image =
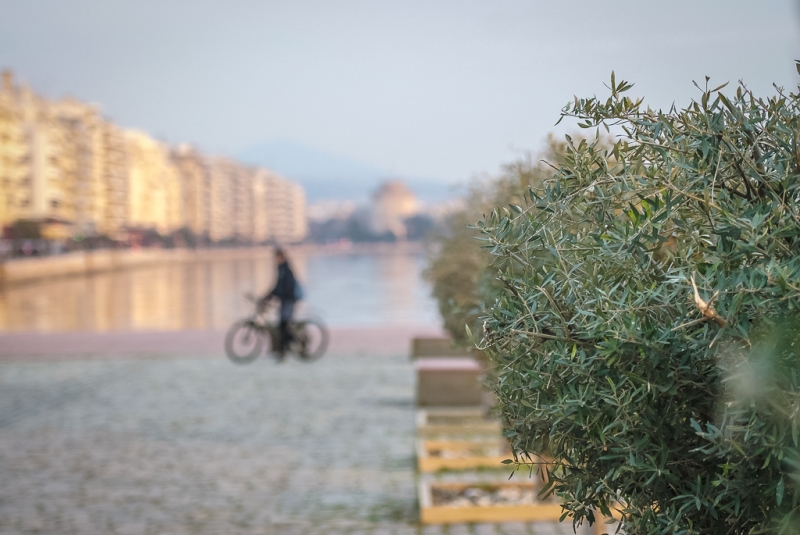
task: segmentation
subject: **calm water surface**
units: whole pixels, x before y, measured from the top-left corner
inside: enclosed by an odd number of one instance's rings
[[[252,257],[162,264],[120,271],[34,282],[0,290],[0,331],[69,331],[225,329],[234,321],[250,312],[252,306],[242,297],[245,292],[263,293],[273,285],[275,272],[270,256],[254,253]],[[397,246],[365,251],[335,251],[309,248],[290,251],[293,268],[305,291],[305,312],[322,316],[330,326],[440,325],[440,321],[428,285],[420,279],[425,257],[417,248]]]

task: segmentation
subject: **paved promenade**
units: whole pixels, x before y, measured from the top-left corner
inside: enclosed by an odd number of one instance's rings
[[[279,365],[265,359],[241,368],[210,351],[198,352],[204,356],[86,358],[78,354],[14,357],[7,348],[0,361],[0,528],[1,534],[454,534],[572,533],[569,526],[515,524],[441,527],[420,527],[417,522],[413,445],[413,373],[404,352],[372,357],[342,350],[311,364],[289,361]]]

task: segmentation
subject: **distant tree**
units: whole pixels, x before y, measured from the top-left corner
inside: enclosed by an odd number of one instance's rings
[[[434,229],[435,223],[434,219],[430,216],[425,214],[419,214],[405,219],[404,223],[406,230],[406,239],[410,241],[419,241],[426,237],[426,235]]]
[[[575,99],[562,114],[579,120],[581,126],[616,125],[621,135],[613,147],[568,139],[561,168],[526,192],[524,201],[495,210],[480,226],[503,290],[487,315],[481,347],[496,364],[496,392],[516,461],[535,464],[550,477],[546,489],[562,498],[566,513],[578,522],[617,510],[626,534],[693,534],[798,533],[800,529],[800,136],[800,95],[779,89],[771,98],[758,98],[742,86],[731,96],[706,88],[687,109],[653,110],[625,95],[632,85],[612,77],[608,99]],[[538,457],[547,439],[551,463]]]
[[[373,231],[363,213],[357,212],[346,218],[334,218],[324,221],[312,222],[309,226],[310,239],[317,243],[330,243],[345,239],[357,243],[390,242],[394,242],[398,238],[390,231],[378,234]]]
[[[354,242],[367,242],[390,241],[395,241],[396,239],[394,235],[388,232],[382,235],[374,234],[364,214],[356,212],[347,219],[344,236]]]
[[[169,242],[171,246],[179,247],[196,248],[199,242],[198,237],[191,228],[185,226],[176,230],[171,234]]]
[[[473,182],[466,193],[463,207],[450,213],[428,236],[428,264],[423,276],[429,281],[446,329],[457,342],[466,344],[468,340],[465,327],[477,330],[482,322],[479,318],[496,299],[502,288],[495,271],[491,266],[491,254],[482,244],[480,233],[474,225],[496,207],[520,203],[527,189],[552,175],[551,165],[558,164],[559,154],[563,151],[564,143],[550,138],[545,148],[535,156],[529,154],[515,162],[504,167],[501,175]]]

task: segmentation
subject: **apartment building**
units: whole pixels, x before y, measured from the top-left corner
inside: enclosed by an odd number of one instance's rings
[[[183,144],[176,148],[171,155],[180,177],[181,187],[181,206],[185,226],[198,237],[208,238],[211,204],[211,174],[207,161],[190,145]]]
[[[0,90],[0,225],[7,225],[23,216],[29,208],[30,198],[30,146],[21,103],[21,93],[14,85],[13,78],[10,72],[3,72]]]
[[[217,242],[232,241],[235,237],[235,224],[233,214],[235,213],[236,185],[237,176],[236,169],[236,163],[226,158],[214,157],[209,160],[210,176],[210,184],[208,234],[211,241]]]
[[[256,208],[254,202],[254,178],[255,174],[254,170],[243,165],[236,163],[233,167],[233,186],[234,204],[235,208],[232,213],[232,217],[234,225],[234,235],[238,242],[252,242],[254,234],[254,212]],[[266,206],[261,209],[267,209]]]
[[[184,228],[212,242],[264,243],[269,241],[296,242],[306,237],[305,194],[300,186],[266,169],[249,167],[228,158],[204,156],[188,145],[170,146],[141,131],[123,129],[105,118],[99,107],[68,98],[55,101],[42,98],[26,87],[16,85],[11,72],[5,71],[0,88],[0,229],[22,219],[63,222],[75,233],[123,238],[129,230],[154,230],[165,236]]]
[[[70,223],[81,232],[91,234],[99,232],[111,236],[127,223],[126,213],[123,209],[127,186],[125,148],[122,144],[119,128],[103,119],[98,108],[70,99],[53,102],[37,96],[28,88],[15,86],[12,74],[4,71],[0,100],[0,225],[7,225],[18,219],[55,220]]]
[[[252,176],[253,184],[253,233],[252,240],[256,243],[263,243],[268,241],[272,235],[269,223],[269,214],[272,209],[268,203],[267,192],[268,172],[263,169],[255,169]]]
[[[129,214],[128,225],[132,228],[157,230],[162,236],[183,227],[183,217],[179,169],[173,164],[167,145],[150,138],[146,133],[129,129],[125,133],[127,144],[128,178],[128,206]]]
[[[70,99],[44,105],[45,122],[37,128],[40,132],[35,136],[35,151],[38,156],[41,150],[42,156],[37,158],[38,166],[34,174],[34,215],[39,218],[52,217],[71,222],[81,234],[95,234],[105,206],[99,162],[102,120],[97,109]]]
[[[125,135],[123,130],[110,122],[102,122],[99,134],[101,138],[100,150],[97,156],[97,162],[101,179],[101,188],[99,194],[104,199],[102,204],[103,209],[97,216],[98,232],[111,237],[120,237],[126,228],[129,220],[129,192],[128,155]]]
[[[290,243],[302,240],[307,235],[306,206],[305,191],[298,185],[273,172],[266,172],[266,203],[270,208],[267,212],[268,225],[271,239],[279,243]]]

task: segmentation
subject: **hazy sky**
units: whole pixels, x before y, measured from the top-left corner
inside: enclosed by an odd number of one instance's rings
[[[444,181],[463,180],[482,172],[495,172],[522,150],[537,148],[558,119],[561,107],[574,96],[604,95],[611,70],[637,84],[633,91],[658,107],[686,103],[698,93],[691,82],[711,75],[713,83],[741,79],[759,93],[770,91],[772,81],[794,89],[799,80],[792,60],[800,57],[797,6],[787,0],[735,1],[525,1],[499,0],[352,1],[68,0],[0,0],[0,67],[9,67],[38,91],[53,96],[71,95],[102,104],[106,114],[124,126],[141,128],[166,141],[190,141],[210,152],[235,155],[255,144],[283,139],[306,144],[397,175]]]

